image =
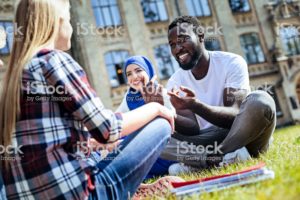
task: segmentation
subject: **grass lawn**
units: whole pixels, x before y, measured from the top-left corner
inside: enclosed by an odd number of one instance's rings
[[[262,161],[265,162],[267,167],[275,172],[275,179],[273,179],[241,187],[235,187],[225,190],[212,193],[208,193],[200,195],[195,195],[183,198],[184,199],[203,199],[224,200],[222,199],[239,200],[257,199],[262,200],[268,199],[277,200],[293,200],[300,199],[300,125],[278,129],[274,134],[274,140],[268,152],[260,157],[259,159],[254,159],[245,163],[231,165],[225,168],[202,171],[198,173],[186,174],[180,175],[186,180],[191,180],[208,176],[234,172],[249,166],[257,164]],[[177,199],[173,196],[170,196],[165,199],[173,200],[171,199]]]

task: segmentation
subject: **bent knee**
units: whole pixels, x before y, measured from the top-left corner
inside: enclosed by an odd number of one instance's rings
[[[159,117],[159,118],[154,119],[152,123],[152,124],[154,127],[155,132],[157,132],[157,134],[161,134],[163,136],[167,135],[166,136],[170,137],[172,132],[171,126],[170,124],[166,119],[162,118]]]
[[[253,92],[252,92],[247,96],[245,104],[246,108],[249,112],[254,114],[253,117],[264,117],[270,121],[271,121],[274,119],[276,111],[276,108],[274,100],[267,92],[261,91],[255,91]]]

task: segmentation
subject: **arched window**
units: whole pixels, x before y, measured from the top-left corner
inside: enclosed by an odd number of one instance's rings
[[[248,63],[249,64],[253,64],[265,62],[265,58],[260,42],[259,38],[257,33],[247,33],[249,34],[244,34],[240,36],[240,42],[245,56]]]
[[[284,27],[280,28],[280,35],[282,44],[286,55],[289,56],[300,54],[300,37],[299,35],[300,27],[290,26],[286,26],[288,27]]]
[[[207,50],[214,51],[221,51],[221,46],[219,40],[216,38],[208,38],[206,39],[205,40],[205,46]]]
[[[231,9],[233,13],[246,12],[250,11],[250,6],[248,0],[229,0],[229,2]]]
[[[163,44],[154,48],[155,55],[156,61],[158,68],[159,72],[158,73],[160,78],[162,79],[166,79],[170,77],[179,67],[179,66],[177,62],[173,57],[171,54],[170,49],[168,44]]]
[[[148,23],[160,21],[164,21],[168,20],[168,16],[164,0],[141,0],[140,2],[143,10],[145,22]]]
[[[112,51],[105,53],[104,58],[105,56],[105,62],[108,72],[110,80],[111,86],[113,87],[117,87],[123,84],[126,84],[126,80],[125,73],[123,73],[123,68],[125,60],[129,57],[129,55],[128,51],[124,50],[121,50],[117,51]]]
[[[0,45],[0,54],[3,55],[9,54],[11,51],[12,46],[13,42],[13,32],[14,34],[13,24],[12,22],[8,22],[0,21],[0,43],[3,43],[1,44]]]
[[[116,26],[122,24],[122,21],[119,10],[117,0],[91,0],[91,3],[96,21],[97,28],[98,27]]]
[[[211,11],[208,2],[208,0],[185,0],[185,2],[188,12],[189,15],[194,16],[200,17],[205,16],[209,16],[211,15]]]

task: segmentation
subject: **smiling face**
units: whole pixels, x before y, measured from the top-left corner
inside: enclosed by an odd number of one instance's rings
[[[141,91],[143,86],[147,84],[149,81],[150,80],[148,75],[144,69],[139,66],[135,64],[131,64],[127,66],[126,73],[127,79],[129,86],[136,90]]]
[[[176,26],[169,30],[168,36],[169,44],[170,45],[172,54],[175,58],[183,70],[189,70],[193,68],[198,62],[203,54],[203,51],[201,45],[199,36],[195,34],[193,30],[191,25],[187,25],[189,26]]]

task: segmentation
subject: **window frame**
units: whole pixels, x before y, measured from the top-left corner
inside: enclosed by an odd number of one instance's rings
[[[206,38],[204,41],[205,48],[210,51],[222,51],[222,47],[221,43],[219,39],[214,37],[208,37],[210,38]],[[207,48],[207,43],[210,42],[214,42],[212,41],[217,41],[220,48],[218,49],[214,49],[212,50]]]
[[[241,47],[244,55],[246,59],[248,65],[252,65],[264,63],[266,62],[266,56],[263,48],[262,45],[259,34],[255,32],[251,32],[247,33],[244,33],[239,36],[240,44]],[[251,46],[252,52],[256,53],[255,54],[256,60],[255,62],[249,62],[247,55],[248,55],[245,50],[245,47],[248,46]],[[247,44],[245,37],[245,36],[249,36],[247,37],[251,36],[249,35],[256,36],[257,42],[257,44],[251,43],[253,44]],[[261,61],[259,61],[259,52],[258,54],[255,50],[255,45],[259,44],[257,45],[259,45],[263,58],[263,60]],[[253,37],[251,39],[253,42]],[[245,46],[242,45],[245,44],[247,46]],[[242,40],[243,38],[243,42]]]
[[[298,44],[297,46],[297,41],[296,41],[298,38],[298,42],[300,45],[300,35],[298,32],[298,35],[293,35],[293,37],[288,37],[290,38],[284,37],[283,39],[282,29],[287,29],[292,27],[296,29],[295,31],[297,32],[299,28],[300,31],[300,26],[297,27],[297,25],[292,25],[290,26],[281,27],[279,31],[279,35],[281,42],[283,50],[286,56],[291,56],[300,55],[300,48]],[[294,48],[294,50],[297,52],[295,53],[289,48],[288,47],[287,43],[293,40]],[[285,42],[286,41],[288,42]]]
[[[142,10],[144,18],[144,22],[147,24],[155,23],[160,22],[167,22],[169,21],[169,17],[168,8],[167,8],[165,0],[140,0],[140,3]],[[156,11],[159,15],[158,16],[158,20],[155,20],[147,21],[147,17],[146,19],[143,3],[148,3],[146,4],[155,3]],[[164,4],[164,9],[166,17],[166,19],[161,19],[160,12],[159,13],[158,3],[161,2]],[[152,2],[153,1],[155,2]]]
[[[10,55],[11,53],[12,47],[13,47],[14,27],[14,23],[11,21],[1,20],[0,22],[0,26],[2,26],[3,27],[6,34],[6,38],[5,45],[4,47],[0,49],[0,55],[7,56],[5,55]],[[8,32],[7,31],[8,26],[5,24],[11,24],[12,30],[11,40],[10,42],[10,37]],[[6,53],[5,49],[9,50]]]
[[[127,84],[126,80],[126,76],[124,72],[123,73],[123,69],[125,62],[125,60],[130,57],[130,52],[126,49],[120,49],[118,50],[111,50],[104,53],[104,57],[105,65],[108,75],[111,88],[117,88],[123,85],[125,85]],[[124,80],[124,83],[121,83],[119,77],[118,78],[118,73],[116,67],[118,65],[120,65],[120,69],[122,69],[122,76]],[[113,77],[111,73],[115,74],[116,81],[118,81],[118,85],[114,86],[111,81],[113,80]],[[123,62],[117,62],[115,61],[117,56],[116,57],[116,53],[125,54],[123,55],[119,55],[122,61]],[[112,62],[110,63],[107,62],[107,59],[109,55],[110,57]],[[111,67],[114,67],[114,72],[111,72]]]
[[[237,14],[250,13],[252,10],[251,5],[249,1],[250,0],[245,0],[243,1],[247,1],[247,2],[249,6],[249,10],[241,11],[243,10],[234,10],[233,11],[231,2],[235,0],[228,0],[229,6],[231,10],[231,11],[233,14]]]
[[[205,15],[204,13],[204,9],[203,2],[200,0],[185,0],[184,2],[189,16],[190,15],[196,17],[208,17],[212,16],[212,11],[211,7],[210,2],[209,0],[206,0],[208,7],[209,11],[209,15]],[[199,6],[200,7],[203,14],[201,15],[196,14],[197,13],[196,10],[195,1],[197,1]],[[191,14],[187,5],[188,4],[187,1],[191,1],[193,9],[193,13],[195,13],[195,14],[194,16],[192,13]]]
[[[157,73],[160,79],[163,80],[169,79],[176,71],[180,68],[178,63],[173,56],[170,49],[169,44],[165,43],[157,45],[153,48],[156,63],[157,65],[158,73]],[[162,49],[162,52],[164,52],[168,51],[168,58],[170,62],[164,62],[164,57],[166,58],[167,56],[162,57],[158,57],[156,53],[160,50],[158,49]],[[171,72],[166,76],[162,76],[163,74],[161,71],[164,69],[171,70]],[[161,67],[160,62],[164,63],[163,64]],[[171,69],[169,66],[171,63]],[[164,50],[167,50],[165,51]]]
[[[101,0],[94,0],[95,1],[97,1],[98,6],[94,6],[92,2],[93,0],[91,0],[90,0],[91,6],[96,24],[96,27],[99,28],[117,27],[118,27],[123,25],[123,20],[121,14],[118,0],[114,0],[117,2],[113,4],[112,5],[111,1],[107,1],[110,3],[107,5],[101,5]],[[106,9],[104,8],[108,8],[110,19],[113,23],[111,24],[104,23],[105,21],[104,12],[103,14],[103,9]],[[119,19],[120,17],[120,21],[119,23],[115,22],[114,14],[112,10],[112,7],[116,7],[118,11]],[[98,20],[100,21],[101,19],[104,20],[103,25],[99,24],[101,25],[98,24],[97,17],[95,17],[100,15],[102,17]],[[97,15],[95,14],[96,10],[99,14]]]

